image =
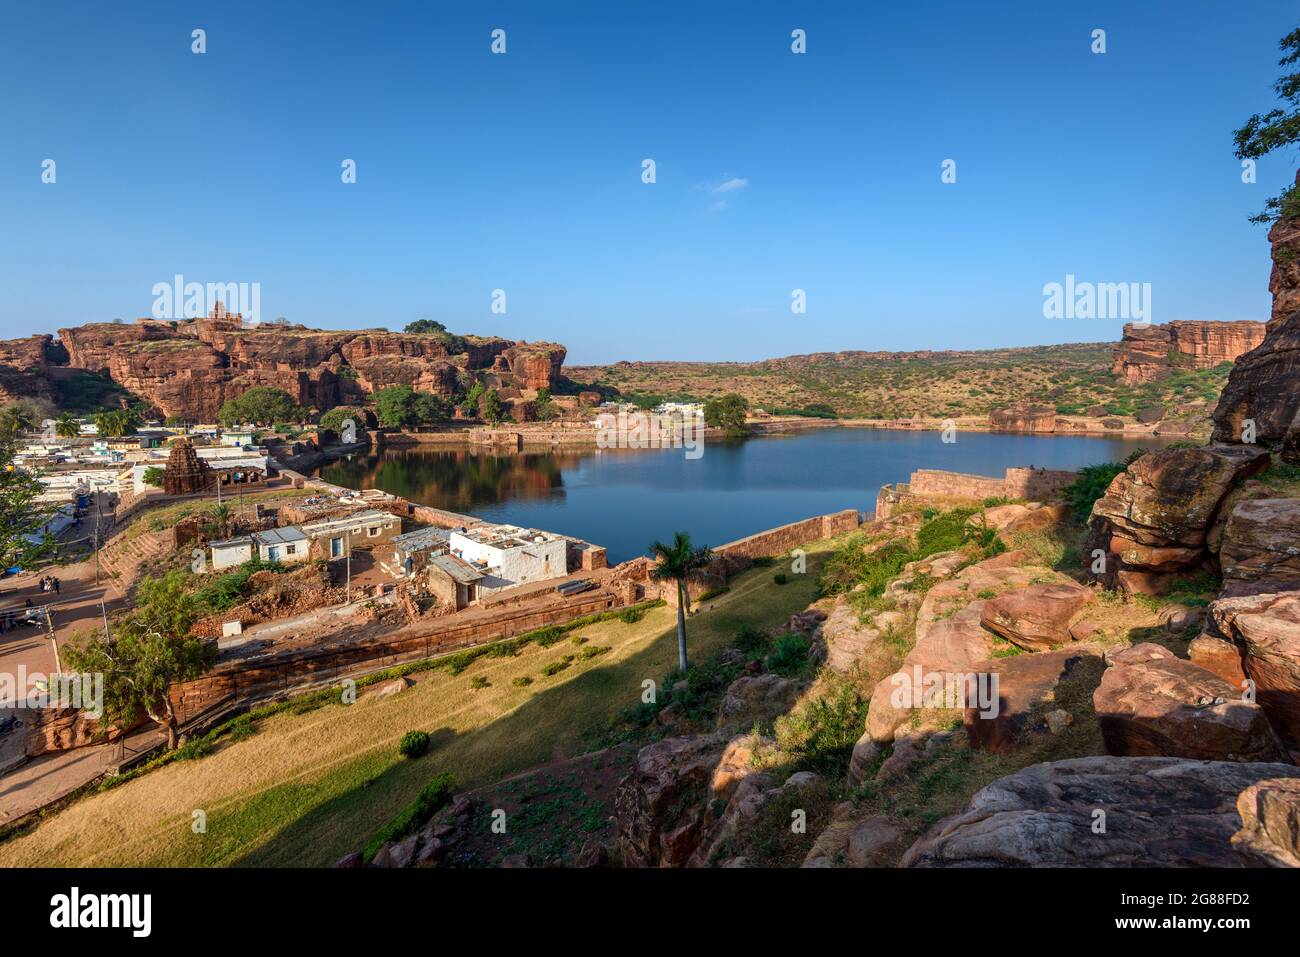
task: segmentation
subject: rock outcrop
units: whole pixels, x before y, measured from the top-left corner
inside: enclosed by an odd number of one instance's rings
[[[1209,558],[1208,541],[1222,502],[1234,486],[1269,465],[1268,452],[1254,446],[1216,444],[1200,448],[1172,448],[1144,455],[1114,479],[1104,495],[1093,506],[1085,552],[1089,564],[1096,548],[1108,553],[1104,570],[1098,577],[1132,592],[1159,593],[1176,575],[1197,569]]]
[[[1210,605],[1207,632],[1232,643],[1241,651],[1243,673],[1253,682],[1257,701],[1282,739],[1292,747],[1300,747],[1300,590],[1219,599]]]
[[[1022,745],[1027,735],[1040,730],[1051,731],[1045,716],[1060,684],[1075,675],[1081,675],[1090,662],[1094,670],[1099,670],[1101,664],[1095,655],[1068,650],[1059,650],[992,660],[976,664],[975,674],[997,675],[997,707],[986,712],[973,705],[966,708],[963,720],[970,745],[977,749],[997,753],[1009,753]]]
[[[1225,581],[1225,587],[1234,592],[1266,587],[1270,592],[1300,588],[1300,498],[1263,498],[1243,501],[1235,506],[1226,523],[1219,552],[1219,559]]]
[[[1216,442],[1242,442],[1251,438],[1261,447],[1281,452],[1284,459],[1291,462],[1300,461],[1300,426],[1297,422],[1300,409],[1300,310],[1273,320],[1261,345],[1237,361],[1213,413],[1214,427],[1213,437]]]
[[[1070,625],[1075,616],[1092,601],[1092,592],[1072,582],[1049,584],[1039,584],[998,596],[985,602],[981,612],[981,625],[1026,651],[1043,651],[1071,641]]]
[[[57,344],[48,335],[0,342],[0,387],[24,388],[18,374],[39,377],[58,365],[103,375],[151,404],[158,412],[197,421],[214,421],[221,404],[258,385],[285,389],[301,406],[323,410],[357,400],[387,386],[402,384],[450,398],[470,379],[478,379],[495,388],[525,390],[554,387],[560,380],[565,347],[551,343],[516,343],[505,339],[371,331],[328,331],[278,325],[244,326],[239,320],[215,315],[203,319],[167,322],[146,319],[133,323],[96,323],[60,330]]]
[[[1113,351],[1112,372],[1127,385],[1137,385],[1156,381],[1177,370],[1213,368],[1227,362],[1232,362],[1259,345],[1264,337],[1266,324],[1252,321],[1176,321],[1162,325],[1125,324],[1121,341]]]
[[[619,785],[615,800],[615,815],[619,842],[624,862],[631,867],[684,866],[704,838],[706,804],[715,770],[720,765],[727,742],[725,735],[669,737],[642,748],[630,772]]]
[[[1056,411],[1054,407],[1037,405],[992,410],[989,414],[989,428],[994,431],[1040,433],[1050,433],[1056,431]]]
[[[1272,762],[1288,760],[1261,707],[1220,677],[1155,644],[1143,643],[1110,655],[1111,662],[1092,698],[1108,753],[1118,756],[1166,756],[1218,761]]]
[[[1236,800],[1243,791],[1260,781],[1300,778],[1300,768],[1285,764],[1200,761],[1165,757],[1124,758],[1101,756],[1037,764],[999,780],[976,793],[965,811],[937,823],[905,853],[900,866],[921,867],[1242,867],[1246,862],[1231,843],[1240,826]]]
[[[1300,779],[1280,778],[1261,781],[1243,791],[1237,799],[1237,810],[1241,820],[1241,829],[1232,837],[1232,846],[1250,863],[1264,866],[1300,868]]]

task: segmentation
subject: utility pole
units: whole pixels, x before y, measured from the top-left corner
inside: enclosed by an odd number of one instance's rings
[[[50,607],[47,603],[44,607],[48,637],[51,643],[55,659],[56,667],[55,674],[62,674],[60,654],[52,624],[52,620],[50,611]]]
[[[105,640],[106,644],[111,644],[111,641],[105,603],[103,597],[101,597],[100,602],[103,621]]]
[[[347,542],[346,565],[346,576],[345,599],[345,604],[350,601],[350,541]]]

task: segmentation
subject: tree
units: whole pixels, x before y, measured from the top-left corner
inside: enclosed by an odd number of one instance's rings
[[[1275,108],[1263,114],[1254,114],[1234,135],[1237,159],[1255,159],[1300,141],[1300,72],[1293,72],[1279,77],[1273,88],[1276,96],[1290,106],[1286,108]],[[1264,223],[1300,216],[1300,186],[1292,182],[1278,195],[1267,200],[1264,211],[1251,218],[1251,222]],[[1300,62],[1300,27],[1281,38],[1279,46],[1284,54],[1278,65],[1286,67]]]
[[[62,654],[67,667],[74,673],[100,673],[104,675],[103,727],[130,728],[140,710],[166,731],[168,749],[176,748],[178,719],[169,693],[172,685],[196,679],[212,667],[216,651],[201,639],[187,636],[198,610],[193,598],[184,592],[183,571],[173,571],[163,578],[141,583],[140,590],[149,594],[146,606],[117,626],[112,642],[97,638],[97,632],[66,644]]]
[[[98,412],[93,415],[92,419],[96,427],[97,433],[100,437],[115,438],[126,436],[134,433],[139,423],[139,419],[133,411],[124,409],[116,409]]]
[[[443,324],[434,320],[426,319],[418,319],[406,325],[404,331],[408,333],[421,333],[425,334],[434,333],[446,333],[447,329]]]
[[[30,431],[36,428],[37,423],[33,411],[24,403],[14,403],[0,410],[0,441],[8,442],[16,439],[21,433]]]
[[[444,399],[431,393],[417,392],[407,385],[394,385],[381,390],[375,394],[377,416],[381,424],[387,427],[407,428],[444,421],[450,417],[450,406]]]
[[[270,426],[278,422],[302,422],[305,417],[305,412],[286,391],[277,388],[265,386],[256,386],[234,399],[228,400],[220,407],[218,418],[223,425],[236,425],[247,423],[259,426]]]
[[[748,434],[745,418],[749,405],[748,401],[740,395],[732,393],[717,399],[709,399],[704,406],[704,417],[706,425],[716,428],[724,428],[728,436],[743,436]]]
[[[341,433],[345,422],[349,420],[353,422],[358,436],[365,432],[366,418],[361,410],[349,407],[339,406],[326,411],[320,418],[318,423],[319,427],[336,433]]]
[[[479,404],[479,411],[482,418],[495,426],[505,419],[505,411],[498,392],[494,389],[482,395]]]
[[[411,405],[412,414],[418,424],[433,424],[451,419],[451,407],[449,403],[439,396],[425,392],[416,392]]]
[[[679,671],[684,675],[689,667],[686,644],[685,612],[689,602],[686,584],[688,578],[711,562],[714,556],[708,547],[695,549],[688,533],[677,532],[671,546],[655,540],[650,546],[651,553],[657,560],[657,564],[650,572],[652,579],[660,581],[674,580],[677,590],[677,626],[679,661]]]
[[[75,438],[79,436],[80,432],[80,424],[76,417],[70,412],[64,412],[58,416],[55,425],[55,430],[57,435],[64,438]]]
[[[13,466],[13,448],[11,444],[0,441],[0,570],[16,567],[30,567],[46,555],[50,546],[43,533],[43,528],[52,515],[52,509],[38,504],[37,499],[43,494],[43,488],[36,477],[24,469]]]
[[[144,471],[142,475],[142,479],[144,483],[152,487],[162,487],[164,478],[164,468],[157,466],[149,466]]]
[[[466,415],[476,414],[479,410],[479,402],[485,390],[481,382],[474,382],[470,386],[460,407]]]

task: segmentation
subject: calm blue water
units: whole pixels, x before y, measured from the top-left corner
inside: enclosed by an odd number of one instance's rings
[[[831,428],[786,435],[707,444],[701,459],[687,460],[681,450],[595,451],[503,455],[468,451],[393,451],[331,463],[319,472],[325,480],[350,488],[376,487],[417,502],[500,521],[573,535],[606,546],[611,564],[645,553],[649,541],[669,538],[677,530],[688,531],[697,544],[718,545],[777,525],[848,507],[872,513],[880,485],[906,480],[914,469],[931,468],[998,477],[1010,465],[1069,469],[1124,458],[1137,448],[1165,445],[1163,440],[1130,441],[1106,438],[962,433],[954,444],[942,444],[939,432],[899,432],[865,429]]]

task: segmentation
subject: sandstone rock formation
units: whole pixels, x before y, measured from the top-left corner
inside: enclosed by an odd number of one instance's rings
[[[684,866],[701,841],[704,829],[705,797],[715,770],[722,758],[727,739],[722,735],[667,738],[641,749],[629,774],[620,784],[615,800],[615,813],[619,842],[625,863],[630,866]]]
[[[468,336],[458,340],[435,334],[333,331],[271,325],[251,326],[215,313],[207,318],[174,322],[141,320],[133,324],[96,323],[60,330],[57,345],[48,335],[0,342],[0,388],[30,368],[40,375],[61,367],[103,374],[165,415],[175,415],[194,421],[214,421],[222,403],[256,386],[273,386],[288,391],[301,406],[323,410],[351,401],[362,401],[370,392],[401,383],[449,398],[471,378],[479,378],[496,388],[535,389],[557,385],[566,349],[553,343],[517,343],[503,339]],[[453,355],[448,346],[464,341],[464,351]]]
[[[1155,644],[1143,643],[1114,654],[1092,699],[1108,753],[1118,756],[1167,756],[1219,761],[1286,761],[1286,756],[1261,708],[1221,678]]]
[[[997,781],[976,793],[965,811],[939,822],[908,850],[899,866],[936,867],[1084,866],[1089,867],[1241,867],[1245,862],[1230,843],[1240,824],[1236,806],[1239,793],[1263,780],[1300,778],[1300,768],[1285,764],[1200,761],[1165,757],[1118,758],[1102,756],[1037,764]],[[1094,830],[1099,812],[1104,812],[1104,833]]]
[[[1059,650],[992,660],[976,664],[974,671],[978,674],[996,674],[998,695],[996,713],[989,715],[976,706],[967,706],[963,720],[971,747],[995,753],[1006,753],[1015,750],[1044,717],[1061,682],[1077,674],[1081,675],[1089,663],[1099,669],[1097,656],[1069,650]]]
[[[1272,321],[1262,344],[1238,360],[1221,395],[1213,416],[1215,425],[1213,435],[1215,442],[1242,442],[1248,432],[1248,421],[1253,424],[1255,442],[1262,447],[1281,452],[1285,461],[1300,461],[1300,427],[1296,424],[1300,409],[1300,310]]]
[[[1026,651],[1043,651],[1071,641],[1069,627],[1072,620],[1092,599],[1091,592],[1079,584],[1063,583],[1032,585],[1022,590],[1009,592],[986,601],[981,612],[981,625]]]
[[[1300,498],[1265,498],[1242,501],[1233,509],[1226,523],[1219,552],[1219,559],[1226,585],[1232,590],[1233,582],[1265,587],[1271,592],[1300,588]]]
[[[1232,846],[1252,864],[1277,867],[1300,867],[1300,779],[1282,778],[1258,781],[1242,792],[1237,801],[1237,810],[1241,820],[1241,828],[1232,838]]]
[[[1279,220],[1273,224],[1268,235],[1271,248],[1272,267],[1268,286],[1273,298],[1269,328],[1274,326],[1300,309],[1300,219]],[[1296,181],[1300,184],[1300,171],[1296,171]]]
[[[1210,605],[1207,632],[1231,642],[1241,650],[1243,672],[1253,682],[1258,702],[1283,740],[1292,747],[1300,746],[1300,590],[1219,599]]]
[[[989,425],[991,430],[1010,432],[1050,433],[1056,430],[1056,412],[1053,406],[1024,406],[992,410],[989,414]]]
[[[1268,466],[1268,453],[1254,446],[1217,444],[1198,449],[1172,448],[1144,455],[1115,478],[1105,493],[1093,506],[1085,552],[1090,563],[1093,550],[1100,549],[1108,554],[1105,569],[1099,577],[1134,592],[1157,593],[1175,576],[1200,567],[1208,556],[1207,543],[1221,504],[1235,484]]]
[[[1155,325],[1125,324],[1121,341],[1113,351],[1112,372],[1127,385],[1136,385],[1155,381],[1178,369],[1208,369],[1234,360],[1256,347],[1263,341],[1265,330],[1264,323],[1249,321],[1175,321],[1167,324]]]

